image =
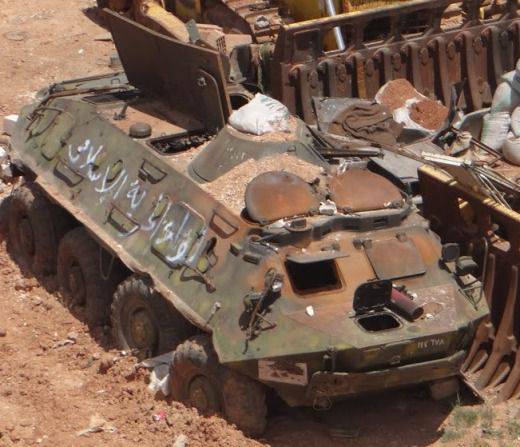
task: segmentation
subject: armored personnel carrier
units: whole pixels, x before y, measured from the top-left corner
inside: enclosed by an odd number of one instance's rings
[[[260,435],[266,423],[266,391],[276,392],[287,404],[328,408],[335,400],[359,393],[430,382],[439,395],[453,385],[476,327],[489,312],[480,282],[472,275],[475,264],[470,258],[459,258],[456,244],[443,246],[406,194],[357,158],[340,157],[301,120],[291,117],[291,132],[273,132],[258,136],[242,133],[223,121],[223,108],[229,105],[212,73],[223,68],[212,51],[196,47],[197,65],[179,59],[174,71],[168,63],[161,66],[171,75],[150,75],[149,66],[161,67],[159,61],[123,58],[126,72],[68,81],[53,85],[39,93],[38,101],[23,108],[11,140],[11,161],[25,181],[12,194],[9,219],[10,246],[19,260],[39,274],[57,274],[65,302],[83,308],[90,326],[111,323],[117,345],[142,357],[174,350],[171,377],[173,396],[207,414],[220,412],[250,435]],[[165,40],[163,51],[178,49],[174,40]],[[138,88],[127,80],[127,76],[139,81]],[[222,106],[208,109],[206,100]]]

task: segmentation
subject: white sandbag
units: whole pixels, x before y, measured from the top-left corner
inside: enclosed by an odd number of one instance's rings
[[[481,135],[481,142],[495,150],[499,150],[506,141],[511,122],[511,118],[508,112],[487,113],[483,118],[483,125]]]
[[[520,166],[520,138],[514,136],[514,135],[510,134],[508,138],[502,147],[502,152],[506,160],[511,163]]]
[[[520,107],[516,107],[513,112],[511,116],[511,129],[515,137],[520,137]]]
[[[520,58],[517,62],[515,70],[509,72],[503,75],[500,83],[494,92],[490,111],[491,113],[500,112],[512,112],[516,107],[520,105]]]
[[[15,127],[19,117],[18,116],[19,115],[14,115],[9,115],[4,117],[3,120],[3,133],[8,134],[6,135],[12,136],[14,132]]]
[[[436,130],[430,130],[425,128],[418,123],[412,120],[410,116],[412,105],[420,101],[416,98],[412,98],[407,100],[404,106],[396,109],[393,112],[393,119],[398,123],[402,124],[405,129],[409,129],[416,130],[421,132],[425,135],[431,135],[435,134]]]
[[[229,124],[234,128],[239,131],[256,135],[262,135],[272,132],[290,132],[290,113],[286,106],[278,101],[266,96],[262,94],[256,94],[254,98],[250,102],[239,109],[233,112],[229,119]]]

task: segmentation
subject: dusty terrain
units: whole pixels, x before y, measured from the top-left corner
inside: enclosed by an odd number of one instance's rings
[[[218,417],[202,418],[193,410],[152,396],[146,389],[146,372],[134,373],[135,360],[111,349],[106,333],[90,334],[85,325],[60,304],[56,294],[41,287],[35,279],[23,275],[8,254],[2,237],[0,253],[0,446],[92,446],[96,445],[187,446],[380,446],[419,447],[435,445],[462,446],[507,446],[520,445],[519,405],[514,402],[499,408],[468,404],[469,400],[434,403],[421,388],[352,400],[327,413],[315,413],[311,410],[279,409],[271,414],[265,437],[257,442],[248,438]],[[93,0],[0,0],[0,116],[15,112],[34,95],[34,91],[54,81],[108,71],[107,59],[114,51],[111,42],[103,40],[107,31],[98,25]],[[9,192],[10,186],[2,185],[3,197]],[[94,432],[84,432],[91,425]]]

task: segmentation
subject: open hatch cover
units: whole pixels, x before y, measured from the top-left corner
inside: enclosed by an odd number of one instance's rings
[[[336,204],[338,208],[350,212],[358,212],[378,210],[393,207],[398,204],[402,204],[403,198],[398,188],[385,178],[366,169],[350,169],[342,174],[332,177],[329,183],[329,187],[331,198]]]
[[[310,185],[297,175],[288,172],[278,171],[270,171],[259,175],[252,180],[247,186],[245,193],[245,202],[248,215],[253,220],[260,223],[268,223],[282,218],[308,214],[319,209],[319,201]]]

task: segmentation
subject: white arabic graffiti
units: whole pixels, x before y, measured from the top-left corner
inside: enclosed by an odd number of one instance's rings
[[[155,239],[155,245],[159,245],[166,244],[171,247],[176,247],[175,254],[164,254],[166,260],[169,264],[174,265],[185,259],[185,258],[190,247],[191,238],[187,237],[185,230],[192,214],[185,208],[185,213],[180,224],[175,220],[166,221],[163,226],[162,234]]]
[[[119,161],[100,170],[98,161],[104,152],[104,145],[92,145],[92,140],[88,139],[78,146],[68,145],[68,159],[71,166],[84,175],[93,185],[95,190],[99,195],[99,204],[103,203],[108,199],[116,200],[121,194],[129,200],[129,209],[124,211],[129,219],[143,204],[148,192],[139,180],[131,180],[123,161]],[[192,216],[191,212],[184,208],[184,213],[181,219],[167,218],[172,205],[169,201],[166,207],[164,202],[167,197],[162,192],[156,200],[151,211],[147,216],[146,223],[140,227],[141,231],[149,233],[149,241],[155,236],[160,227],[162,229],[153,244],[159,246],[165,244],[171,249],[164,253],[165,259],[169,264],[174,265],[183,262],[189,254],[193,241],[186,229]],[[120,232],[119,236],[126,236],[125,233]],[[164,206],[164,210],[159,209]]]

